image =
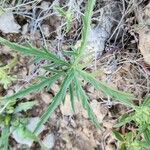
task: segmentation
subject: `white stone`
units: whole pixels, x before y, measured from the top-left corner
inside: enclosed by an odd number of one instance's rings
[[[42,143],[45,147],[49,149],[53,148],[55,143],[55,139],[54,134],[50,133],[52,134],[48,134],[44,139],[42,142]]]
[[[0,30],[4,33],[19,33],[20,32],[19,29],[21,28],[20,25],[18,25],[15,21],[13,14],[10,12],[6,13],[5,13],[0,16]]]

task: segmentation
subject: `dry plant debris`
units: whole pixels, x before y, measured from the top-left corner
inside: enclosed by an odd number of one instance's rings
[[[149,64],[150,66],[150,41],[149,43],[150,39],[150,2],[146,7],[139,12],[139,32],[138,30],[139,36],[139,48],[141,52],[142,56],[143,55],[145,62]]]
[[[85,56],[93,56],[94,52],[94,60],[89,58],[86,62],[90,64],[87,69],[101,80],[106,82],[112,87],[114,87],[124,91],[129,91],[135,95],[136,95],[135,103],[139,104],[142,103],[144,96],[149,93],[150,89],[149,67],[150,63],[150,5],[147,1],[135,2],[122,0],[116,1],[103,0],[103,2],[97,0],[92,21],[92,27],[88,42],[87,50]],[[9,7],[11,11],[0,13],[0,26],[1,36],[13,41],[23,44],[33,44],[37,47],[44,47],[62,56],[62,49],[66,48],[70,49],[70,45],[75,44],[77,49],[80,42],[82,23],[81,19],[86,1],[82,0],[77,1],[73,0],[64,1],[59,0],[49,1],[46,0],[35,3],[34,1],[22,0],[18,4],[15,0],[7,2],[7,5],[2,5],[5,9],[5,6]],[[119,149],[118,144],[112,133],[115,124],[120,116],[132,111],[131,109],[124,106],[118,102],[114,102],[109,96],[105,96],[102,92],[96,91],[91,86],[84,82],[84,87],[90,98],[90,103],[92,108],[98,119],[103,125],[103,129],[96,129],[90,121],[88,116],[78,100],[75,104],[75,112],[73,112],[71,108],[70,97],[67,93],[65,100],[65,103],[58,108],[49,120],[41,134],[41,138],[45,146],[49,149],[60,150],[58,149],[73,150],[115,150]],[[12,71],[13,74],[17,75],[18,80],[12,82],[12,84],[6,89],[0,85],[0,96],[9,95],[30,84],[33,80],[35,76],[39,76],[43,73],[43,69],[38,69],[47,62],[32,63],[35,61],[17,54],[18,63]],[[39,116],[59,90],[61,84],[58,82],[51,87],[48,92],[45,91],[27,96],[23,101],[29,101],[34,100],[38,101],[39,105],[23,114],[29,117],[35,117]],[[0,46],[0,64],[8,64],[13,57],[14,57],[11,50],[5,46]],[[60,6],[65,9],[63,11],[69,10],[73,16],[70,29],[68,33],[66,33],[66,26],[68,23],[66,19],[56,8],[56,6]],[[25,149],[23,141],[10,138],[10,149],[18,150]],[[135,131],[137,128],[131,125],[122,127],[118,129],[125,134],[129,131]],[[40,149],[39,144],[26,141],[31,150]],[[141,54],[142,54],[146,63],[149,64],[147,68],[143,64],[142,58]],[[139,43],[134,39],[135,38],[139,39]],[[135,28],[131,32],[131,28]],[[83,62],[87,59],[83,58]],[[135,34],[138,33],[139,37]]]

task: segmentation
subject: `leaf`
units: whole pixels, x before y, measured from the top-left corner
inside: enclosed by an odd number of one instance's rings
[[[12,99],[20,98],[25,96],[31,93],[36,92],[43,90],[46,86],[50,86],[51,85],[60,78],[62,74],[57,74],[49,78],[46,78],[38,84],[36,84],[32,85],[25,89],[21,91],[20,91],[13,95],[9,97],[6,97],[7,100]]]
[[[148,95],[144,101],[143,100],[142,106],[150,106],[150,95]]]
[[[75,112],[74,101],[74,90],[73,92],[74,88],[73,90],[73,84],[70,84],[69,89],[70,95],[70,99],[71,103],[72,111]]]
[[[58,68],[64,66],[62,64],[58,64],[53,63],[49,64],[43,67],[44,69],[44,67],[49,68]]]
[[[65,50],[61,52],[67,56],[77,56],[77,53],[75,49],[74,51],[73,47],[71,51],[69,51]]]
[[[10,131],[9,126],[4,126],[6,127],[2,128],[2,131],[0,139],[0,149],[3,150],[8,150],[8,146],[9,145],[8,141],[9,143],[8,139],[9,141]]]
[[[84,72],[86,71],[78,70],[79,75],[80,75],[86,80],[92,84],[97,90],[101,90],[107,95],[112,97],[113,98],[114,98],[124,104],[130,107],[133,107],[134,106],[132,100],[130,100],[134,98],[135,97],[131,94],[127,94],[129,93],[122,92],[110,87],[104,83],[95,79],[95,78],[88,73]]]
[[[125,138],[127,139],[125,140],[130,142],[129,143],[134,140],[134,133],[133,132],[129,132],[129,134],[128,132]]]
[[[4,106],[1,110],[0,113],[2,113],[5,108],[6,108],[9,103],[13,101],[17,101],[17,98],[21,98],[31,93],[36,92],[43,90],[46,86],[50,86],[59,79],[62,75],[63,74],[57,74],[51,77],[52,78],[47,78],[43,79],[40,83],[32,85],[27,88],[20,91],[19,91],[11,96],[7,97],[4,97],[3,99],[6,104]]]
[[[134,113],[130,113],[132,114],[127,115],[129,114],[125,114],[120,117],[118,123],[117,123],[113,126],[116,128],[122,127],[120,126],[127,125],[125,124],[132,122],[130,121],[134,120],[133,116],[134,118]]]
[[[143,132],[145,140],[148,146],[150,146],[150,131],[147,129]]]
[[[15,57],[10,63],[2,67],[0,67],[0,85],[1,83],[4,87],[4,89],[7,89],[8,87],[11,83],[12,82],[16,80],[16,77],[11,75],[10,74],[11,69],[16,65],[17,61],[17,60]]]
[[[52,61],[56,63],[57,64],[63,64],[68,66],[69,64],[63,60],[56,56],[56,55],[44,50],[39,49],[32,47],[27,47],[20,45],[16,43],[11,42],[5,39],[0,37],[0,43],[5,45],[9,47],[10,48],[23,53],[27,55],[36,57],[42,59]]]
[[[122,135],[117,131],[113,131],[113,136],[114,134],[115,138],[122,142],[124,141],[124,139]]]
[[[122,143],[120,149],[121,150],[127,150],[126,147],[125,143]]]
[[[38,141],[38,139],[34,133],[31,132],[33,131],[31,131],[25,126],[21,124],[19,126],[15,128],[13,126],[12,129],[13,130],[12,135],[13,137],[18,143],[23,144],[30,146],[31,146],[33,141]]]
[[[148,144],[147,141],[142,141],[141,144],[143,147],[144,148],[146,148],[143,150],[149,150],[150,148],[149,142]]]
[[[34,133],[38,133],[37,132],[41,127],[48,119],[50,116],[61,103],[64,99],[68,88],[70,84],[74,77],[74,70],[70,70],[64,80],[61,86],[60,90],[53,99],[51,104],[49,105],[47,109],[43,114],[41,117],[40,121],[37,126],[35,130],[34,129]]]
[[[49,71],[55,73],[62,73],[62,71],[57,69],[53,69],[48,66],[44,66],[43,69],[46,69],[44,70]]]
[[[36,101],[32,101],[28,102],[24,102],[23,104],[23,102],[18,105],[15,109],[14,113],[17,113],[22,111],[26,111],[30,109],[34,106],[38,104]]]
[[[16,80],[15,76],[13,76],[9,75],[8,71],[7,71],[2,67],[0,67],[0,84],[2,84],[5,90],[6,89],[7,89],[10,84],[14,81]]]
[[[84,14],[82,21],[83,19],[83,23],[82,36],[82,40],[81,45],[79,49],[79,53],[83,53],[83,52],[85,49],[87,44],[89,32],[90,32],[91,24],[91,19],[92,21],[91,17],[92,19],[93,10],[96,0],[88,0],[86,8],[85,15]]]
[[[73,19],[73,15],[71,11],[69,10],[66,11],[62,8],[58,6],[55,6],[56,11],[63,17],[66,19],[66,32],[70,32],[69,31],[71,28],[72,21]]]
[[[0,5],[0,16],[4,14],[5,12],[5,11]]]
[[[37,138],[29,129],[24,126],[19,127],[17,130],[20,130],[18,131],[20,135],[20,136],[26,139],[30,139],[36,141],[37,139]]]
[[[88,97],[82,87],[80,81],[79,83],[78,79],[75,78],[76,92],[78,97],[81,101],[84,108],[87,110],[88,114],[88,115],[91,120],[95,125],[98,129],[100,127],[100,123],[98,122],[97,118],[92,109],[90,106],[89,102],[88,101],[89,98]]]
[[[34,117],[32,118],[19,118],[23,120],[20,120],[18,126],[11,126],[12,133],[12,137],[16,140],[14,141],[17,141],[17,143],[25,145],[29,147],[31,147],[31,146],[33,142],[34,141],[38,142],[40,145],[41,147],[42,145],[40,141],[40,138],[38,138],[38,135],[43,131],[45,127],[43,125],[40,131],[36,134],[33,133],[33,129],[34,130],[36,126],[39,121],[39,117]]]
[[[82,17],[83,25],[81,39],[81,44],[79,48],[78,49],[78,55],[75,60],[74,65],[77,67],[82,58],[83,55],[86,48],[89,36],[89,33],[91,28],[91,24],[92,18],[91,20],[93,13],[93,11],[96,0],[88,0],[87,5],[85,11],[85,15]]]

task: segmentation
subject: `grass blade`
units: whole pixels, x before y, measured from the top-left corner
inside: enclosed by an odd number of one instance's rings
[[[91,120],[95,125],[95,126],[99,128],[100,127],[100,123],[98,122],[97,118],[92,109],[90,106],[89,102],[88,101],[89,98],[88,97],[82,87],[80,81],[79,83],[78,79],[75,79],[76,91],[78,97],[81,101],[84,108],[87,110],[88,114],[88,115]]]
[[[93,76],[88,73],[84,72],[86,71],[78,70],[78,72],[83,78],[89,82],[98,90],[102,90],[102,92],[106,94],[126,105],[132,107],[133,105],[132,99],[134,99],[134,96],[131,94],[127,94],[129,93],[122,92],[110,87],[104,83],[95,79]]]
[[[75,71],[71,70],[66,77],[63,82],[61,86],[61,89],[60,90],[53,99],[52,103],[49,105],[47,109],[41,117],[40,121],[37,126],[34,132],[34,133],[38,133],[37,132],[41,127],[48,119],[50,116],[61,103],[64,99],[68,88],[69,88],[69,86],[74,77],[74,72]]]
[[[5,39],[0,37],[0,43],[9,47],[10,48],[23,53],[29,56],[33,56],[39,58],[39,59],[43,59],[47,60],[52,61],[58,64],[63,64],[68,66],[69,64],[63,60],[56,56],[56,55],[46,51],[32,47],[28,47],[20,45],[16,43],[11,42]]]

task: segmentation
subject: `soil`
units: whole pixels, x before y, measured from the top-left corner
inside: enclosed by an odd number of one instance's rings
[[[105,42],[105,47],[101,54],[93,61],[93,65],[96,61],[96,71],[94,65],[88,67],[88,70],[97,74],[97,79],[105,82],[110,86],[126,92],[132,93],[138,98],[134,100],[137,104],[143,101],[143,98],[150,92],[150,65],[148,57],[145,58],[145,52],[147,56],[149,52],[145,51],[145,44],[149,49],[149,34],[150,32],[149,25],[143,28],[137,29],[139,19],[136,14],[142,11],[144,15],[145,11],[150,13],[150,9],[147,8],[150,3],[145,0],[132,4],[118,0],[117,3],[119,4],[118,9],[127,10],[129,5],[131,5],[130,9],[124,14],[118,14],[115,24],[110,32],[109,38]],[[81,104],[77,101],[76,106],[77,110],[75,114],[71,113],[69,97],[67,94],[66,97],[65,104],[60,106],[53,114],[45,126],[46,126],[45,130],[41,133],[40,138],[43,139],[47,134],[52,133],[54,136],[54,143],[53,150],[119,150],[118,144],[112,133],[113,130],[117,130],[113,126],[119,117],[125,113],[131,110],[120,103],[115,101],[89,85],[85,82],[85,88],[90,98],[90,103],[97,117],[102,124],[102,128],[98,129],[92,124]],[[75,0],[69,3],[65,1],[61,1],[61,4],[65,9],[70,8],[73,10],[75,15],[69,32],[65,34],[65,29],[64,24],[66,23],[65,19],[56,12],[54,7],[50,8],[56,1],[52,1],[44,0],[35,5],[31,3],[21,7],[13,11],[15,23],[19,25],[21,29],[16,33],[5,33],[1,30],[0,36],[17,43],[23,44],[27,44],[29,43],[37,47],[44,47],[53,52],[59,54],[61,50],[80,42],[82,25],[81,14],[83,12],[86,1],[80,0],[78,3],[72,4]],[[8,89],[4,89],[2,85],[0,87],[0,96],[9,95],[21,88],[25,87],[34,81],[34,77],[40,76],[44,72],[40,67],[46,62],[33,63],[33,59],[19,54],[17,54],[18,63],[12,70],[11,74],[17,76],[18,79],[9,86]],[[60,83],[56,83],[50,90],[30,95],[25,97],[24,101],[37,100],[39,105],[30,110],[24,114],[29,117],[35,117],[40,116],[60,88]],[[103,0],[103,3],[97,0],[92,21],[92,26],[97,27],[99,22],[98,19],[100,16],[100,10],[110,3],[116,3],[116,1]],[[0,50],[0,62],[4,65],[9,63],[14,56],[14,52],[6,47],[1,45]],[[10,141],[10,150],[23,150],[25,147],[16,142],[11,136]],[[15,0],[7,3],[4,7],[13,7],[17,4]],[[30,149],[33,150],[40,150],[38,143],[34,143]],[[130,129],[127,127],[123,127],[119,129],[122,133]],[[119,27],[118,25],[121,18],[124,18]],[[147,19],[143,18],[145,22],[150,19],[150,14]],[[144,31],[148,29],[148,34]],[[26,1],[27,4],[30,1]]]

